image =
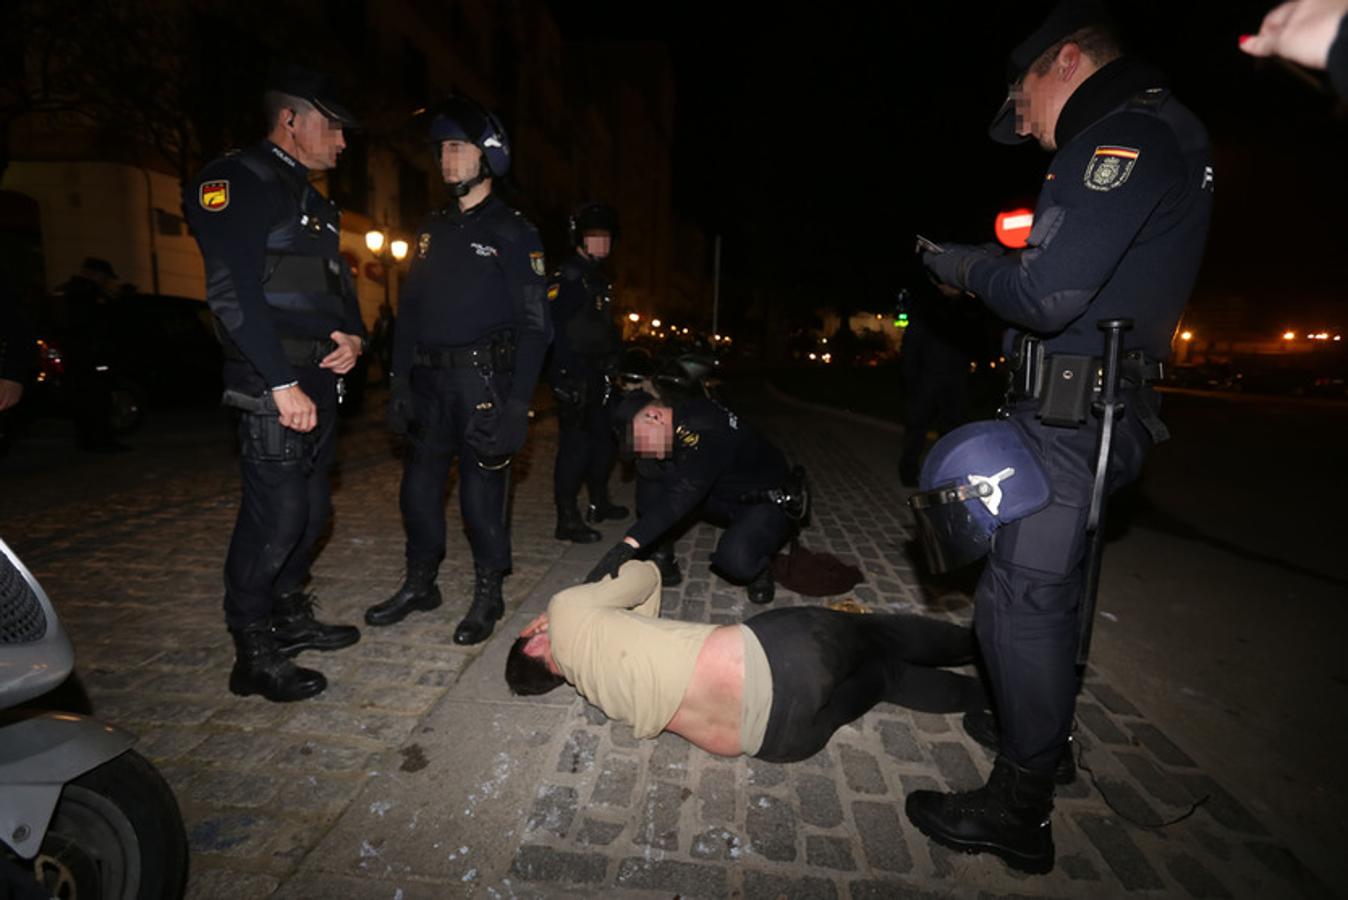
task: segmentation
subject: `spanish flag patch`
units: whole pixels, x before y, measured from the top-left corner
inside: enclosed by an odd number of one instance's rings
[[[199,205],[207,211],[216,212],[222,211],[229,206],[229,180],[213,180],[204,182],[199,186]]]

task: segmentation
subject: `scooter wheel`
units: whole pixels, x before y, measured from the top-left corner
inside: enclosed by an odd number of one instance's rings
[[[36,857],[18,864],[30,868],[38,884],[54,897],[97,897],[127,900],[176,900],[184,894],[188,855],[187,842],[180,811],[172,790],[152,764],[130,749],[66,785]]]

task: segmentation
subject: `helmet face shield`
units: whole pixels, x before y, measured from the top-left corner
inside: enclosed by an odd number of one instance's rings
[[[998,524],[979,501],[977,488],[952,484],[913,495],[909,501],[917,528],[919,538],[929,570],[937,574],[950,572],[983,558],[991,550],[992,536]]]

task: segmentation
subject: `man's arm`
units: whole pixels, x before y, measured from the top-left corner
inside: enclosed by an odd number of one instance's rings
[[[532,398],[552,336],[552,326],[546,295],[543,248],[537,231],[530,225],[512,241],[508,258],[504,261],[507,280],[515,310],[516,348],[510,400],[527,406]]]
[[[646,546],[654,542],[702,503],[711,491],[716,480],[726,469],[734,458],[734,439],[726,429],[697,431],[695,446],[674,449],[677,455],[670,470],[665,473],[659,500],[648,509],[643,508],[640,519],[628,530],[626,537],[631,538],[639,546]]]
[[[408,274],[401,287],[398,298],[397,324],[393,331],[393,345],[391,359],[392,373],[397,378],[407,380],[412,367],[419,313],[428,264],[420,248],[427,247],[428,251],[434,249],[426,236],[430,225],[424,222],[412,244],[416,248]]]

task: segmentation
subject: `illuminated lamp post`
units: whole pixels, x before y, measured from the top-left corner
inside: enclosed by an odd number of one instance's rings
[[[384,294],[384,304],[391,309],[391,296],[390,281],[396,274],[396,267],[389,265],[390,258],[396,263],[405,259],[409,251],[408,241],[400,239],[388,240],[387,234],[380,230],[371,230],[365,234],[365,243],[370,252],[380,261],[383,272]]]

